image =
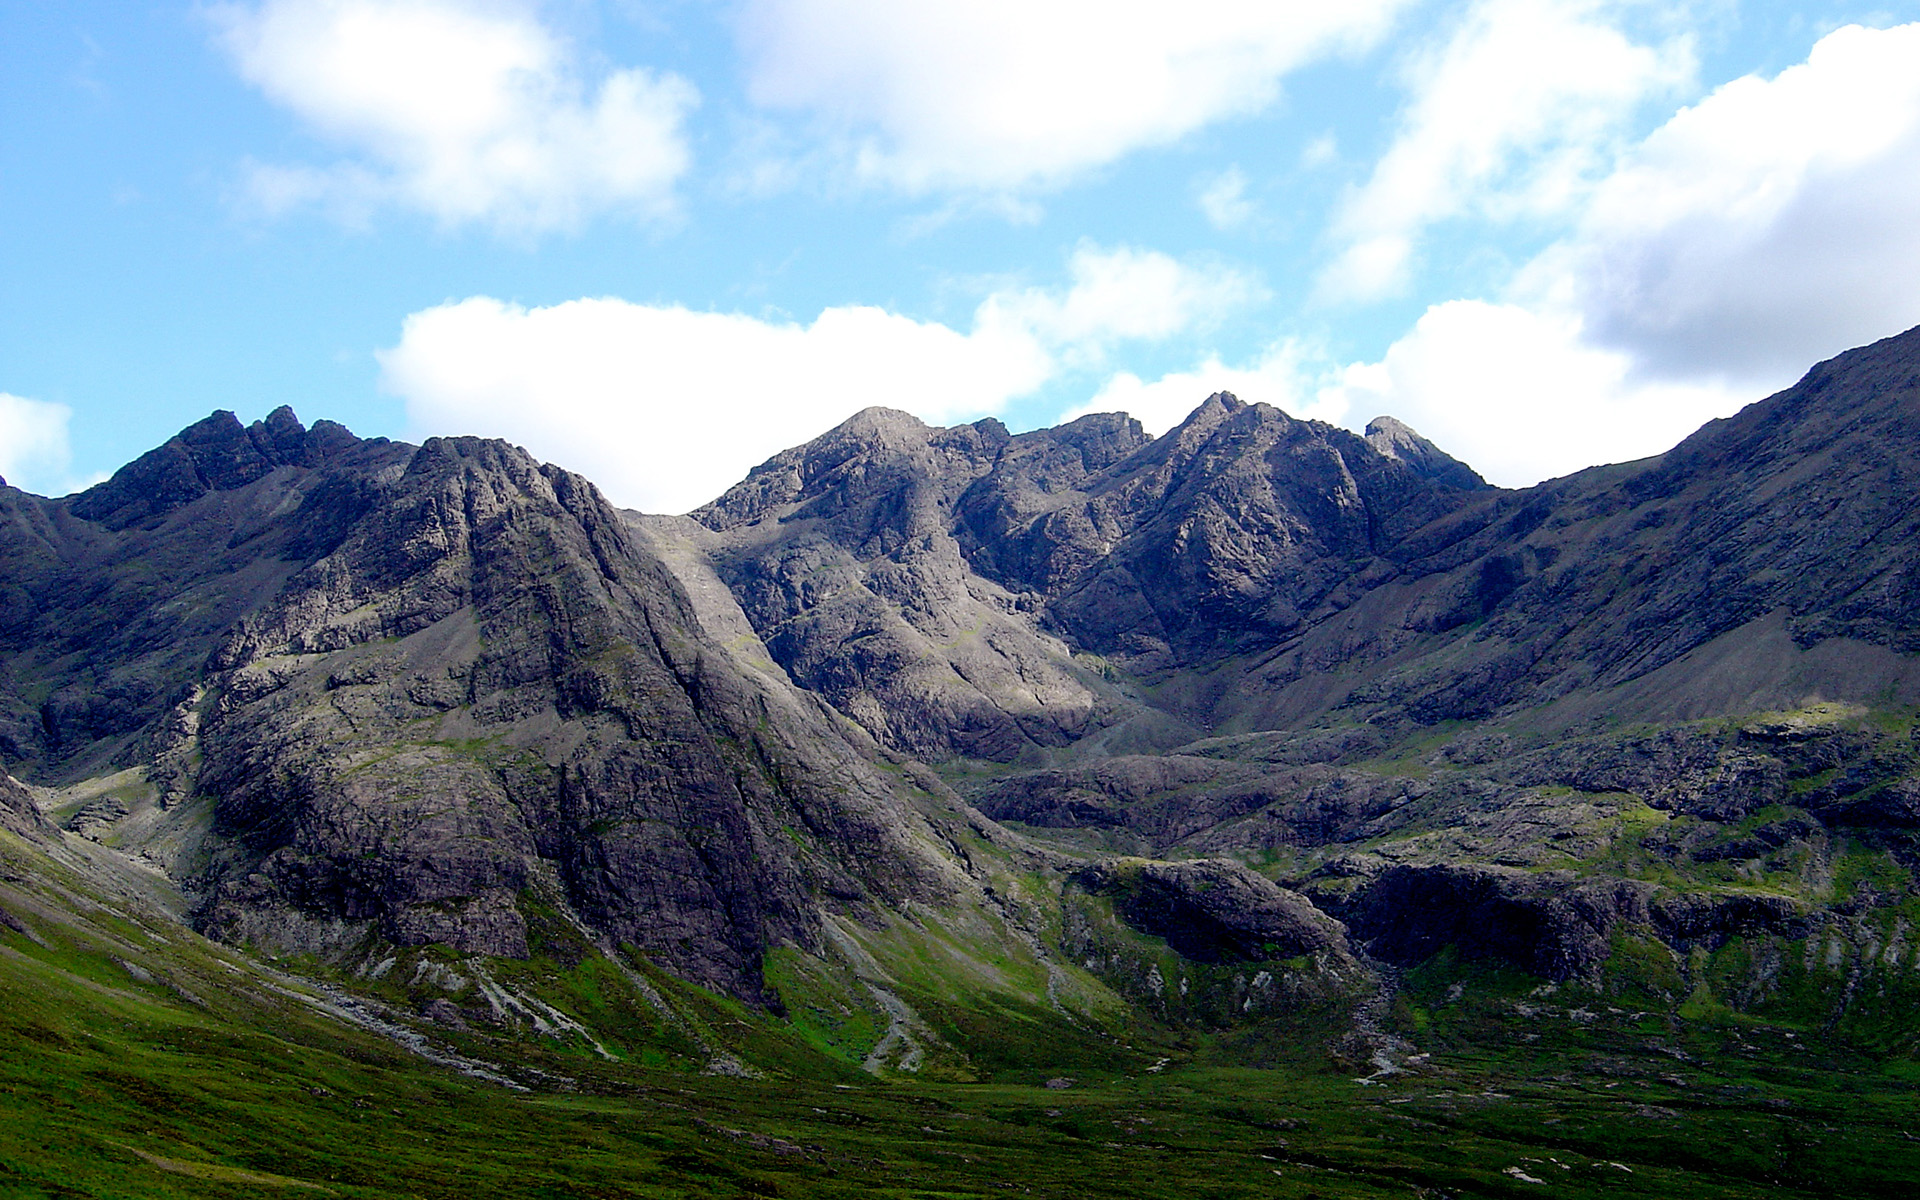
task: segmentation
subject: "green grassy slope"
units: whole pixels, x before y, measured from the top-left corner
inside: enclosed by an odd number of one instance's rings
[[[609,1060],[579,1037],[448,1035],[436,1042],[527,1090],[467,1076],[335,1016],[310,986],[172,924],[133,890],[119,891],[72,849],[61,860],[9,834],[0,838],[0,1160],[0,1197],[447,1196],[557,1197],[778,1196],[982,1197],[1548,1195],[1690,1196],[1905,1195],[1920,1176],[1920,1143],[1909,1131],[1920,1082],[1908,1062],[1869,1059],[1788,1028],[1703,1010],[1698,1019],[1622,1010],[1518,974],[1443,961],[1412,975],[1394,1018],[1431,1052],[1410,1071],[1366,1083],[1325,1053],[1295,1052],[1273,1070],[1217,1067],[1225,1035],[1172,1027],[1045,1030],[1042,1011],[1001,1015],[1030,1023],[1001,1062],[974,1055],[975,1083],[865,1074],[847,1056],[809,1052],[805,1022],[752,1015],[682,991],[674,1005],[759,1066],[760,1078],[707,1076],[682,1034],[639,1019]],[[963,1008],[942,1001],[936,977],[901,988],[925,1020],[960,1045],[989,1045],[993,1030],[958,1028]]]

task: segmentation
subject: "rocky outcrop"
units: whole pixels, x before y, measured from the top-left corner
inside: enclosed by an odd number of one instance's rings
[[[218,411],[116,472],[111,478],[71,498],[66,507],[73,515],[117,531],[166,514],[211,492],[238,490],[281,467],[318,467],[361,446],[361,441],[341,425],[321,420],[311,429],[304,428],[290,408],[281,406],[264,419],[244,428],[230,411]]]
[[[1162,938],[1185,959],[1202,963],[1229,963],[1276,960],[1327,952],[1346,958],[1346,930],[1307,899],[1236,863],[1224,860],[1163,861],[1123,859],[1084,868],[1072,881],[1092,894],[1111,897],[1116,913],[1139,932]]]
[[[0,828],[21,836],[38,839],[57,834],[56,830],[46,819],[25,787],[4,770],[0,770]]]
[[[1479,474],[1400,421],[1390,416],[1378,416],[1368,423],[1364,432],[1365,440],[1382,454],[1404,463],[1424,478],[1453,487],[1467,489],[1481,489],[1490,487]]]
[[[1726,823],[1790,799],[1826,823],[1914,827],[1903,797],[1920,768],[1920,754],[1912,740],[1860,725],[1860,711],[1841,707],[1815,716],[1803,714],[1733,729],[1720,725],[1682,725],[1635,737],[1575,739],[1497,763],[1491,769],[1499,776],[1527,786],[1566,786],[1589,792],[1630,792],[1654,807]]]
[[[1180,426],[1089,479],[1068,502],[1039,516],[1027,536],[1044,549],[1045,574],[1002,581],[1041,590],[1050,597],[1048,616],[1076,645],[1150,669],[1197,663],[1272,642],[1308,624],[1348,577],[1365,574],[1401,536],[1461,504],[1459,490],[1434,484],[1345,430],[1289,417],[1279,410],[1222,393],[1209,398]],[[1071,573],[1060,567],[1084,559]]]
[[[1391,964],[1415,965],[1452,946],[1465,958],[1498,961],[1550,980],[1592,980],[1611,952],[1615,928],[1627,927],[1656,936],[1679,951],[1719,948],[1732,938],[1771,934],[1803,938],[1808,931],[1806,906],[1786,897],[1756,893],[1679,893],[1645,882],[1620,879],[1583,880],[1568,872],[1530,872],[1488,865],[1393,867],[1382,871],[1343,898],[1333,892],[1325,898],[1369,954]]]

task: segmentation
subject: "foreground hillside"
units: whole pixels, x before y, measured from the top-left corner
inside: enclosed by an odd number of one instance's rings
[[[960,1084],[832,1070],[828,1058],[777,1049],[777,1031],[690,995],[743,1052],[786,1067],[749,1079],[604,1058],[580,1039],[408,1033],[403,1012],[197,938],[84,844],[59,848],[11,817],[0,838],[0,1105],[0,1194],[25,1197],[394,1196],[847,1196],[1256,1197],[1550,1194],[1732,1197],[1908,1194],[1920,1152],[1908,1131],[1916,1084],[1911,1074],[1782,1026],[1689,1021],[1580,1005],[1575,993],[1539,998],[1533,981],[1513,973],[1475,972],[1463,1002],[1430,978],[1410,979],[1404,1007],[1433,1046],[1414,1070],[1364,1085],[1301,1060],[1282,1070],[1178,1063],[1196,1048],[1186,1039],[1138,1042],[1062,1076]],[[1527,1010],[1525,1042],[1503,1041],[1518,1008]]]
[[[1847,354],[1659,457],[1506,492],[1390,418],[1359,436],[1220,394],[1158,440],[1117,414],[1013,436],[992,420],[945,430],[876,409],[776,458],[687,518],[617,512],[588,481],[492,440],[369,441],[282,410],[249,427],[219,412],[76,497],[0,492],[0,983],[13,1044],[6,1184],[27,1195],[327,1189],[718,1195],[1031,1187],[1039,1194],[1353,1194],[1565,1188],[1726,1195],[1894,1191],[1917,1170],[1903,1121],[1920,1052],[1920,567],[1920,330]]]

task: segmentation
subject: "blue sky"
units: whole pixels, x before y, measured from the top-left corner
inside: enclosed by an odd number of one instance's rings
[[[497,434],[594,477],[622,504],[678,512],[714,496],[754,463],[876,402],[945,423],[996,415],[1018,430],[1117,407],[1163,430],[1217,387],[1356,429],[1379,412],[1396,414],[1506,485],[1660,451],[1702,421],[1787,384],[1815,360],[1920,321],[1920,4],[1355,0],[1345,4],[1052,0],[301,0],[199,3],[0,0],[0,475],[48,495],[84,485],[216,407],[252,419],[283,403],[370,435]]]

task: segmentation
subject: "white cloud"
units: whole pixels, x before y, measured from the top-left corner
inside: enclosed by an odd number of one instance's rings
[[[1120,247],[1109,251],[1085,242],[1072,255],[1069,266],[1071,286],[1064,294],[1038,288],[991,295],[982,307],[980,319],[987,323],[1016,325],[1055,345],[1065,347],[1075,363],[1097,363],[1108,346],[1119,340],[1160,340],[1208,323],[1265,295],[1264,289],[1250,276],[1228,267],[1196,268],[1159,252]]]
[[[1637,147],[1599,188],[1577,234],[1533,264],[1522,281],[1522,291],[1580,310],[1594,339],[1632,351],[1646,372],[1678,376],[1714,371],[1738,373],[1758,386],[1781,385],[1816,360],[1920,321],[1920,23],[1879,30],[1847,26],[1820,39],[1806,60],[1771,79],[1744,76],[1680,112]]]
[[[1197,199],[1197,204],[1208,221],[1215,229],[1225,232],[1241,227],[1251,220],[1255,207],[1246,195],[1247,178],[1236,164],[1208,180],[1200,190]]]
[[[914,192],[940,188],[1003,190],[1055,183],[1144,147],[1167,144],[1214,121],[1260,111],[1274,101],[1283,75],[1312,61],[1373,42],[1408,0],[1351,0],[1344,4],[1275,3],[1271,0],[1194,0],[1174,6],[1155,0],[823,0],[748,0],[739,27],[752,100],[766,108],[808,111],[849,141],[857,176]]]
[[[614,71],[590,88],[568,48],[521,0],[269,0],[257,7],[223,6],[211,10],[223,44],[245,79],[326,135],[362,157],[329,166],[254,166],[248,179],[254,201],[271,212],[315,201],[355,218],[387,203],[409,207],[451,224],[479,221],[520,232],[570,228],[596,213],[613,211],[656,217],[672,210],[672,188],[690,160],[681,123],[698,98],[692,86],[676,75],[632,69]]]
[[[1465,215],[1499,218],[1569,215],[1606,167],[1625,120],[1650,96],[1676,87],[1692,76],[1691,46],[1682,38],[1654,47],[1636,44],[1611,24],[1603,0],[1483,0],[1468,11],[1445,47],[1416,60],[1409,73],[1410,98],[1397,135],[1365,184],[1348,199],[1332,230],[1341,253],[1321,277],[1322,293],[1337,300],[1372,300],[1405,289],[1420,232],[1436,222]]]
[[[1602,462],[1624,461],[1663,452],[1702,424],[1788,384],[1818,359],[1920,322],[1920,57],[1920,24],[1881,30],[1847,27],[1821,38],[1805,62],[1770,78],[1739,78],[1680,112],[1620,157],[1579,199],[1573,233],[1522,269],[1502,303],[1458,300],[1432,306],[1379,360],[1337,369],[1319,396],[1347,405],[1355,422],[1380,412],[1400,417],[1498,483],[1519,486]],[[1399,264],[1382,252],[1382,279]],[[1355,255],[1378,250],[1365,240],[1351,247]]]
[[[1730,414],[1758,395],[1722,382],[1656,382],[1637,378],[1632,355],[1587,344],[1577,317],[1543,314],[1517,305],[1460,300],[1434,305],[1376,362],[1338,365],[1311,347],[1295,341],[1278,342],[1251,364],[1232,367],[1214,356],[1196,368],[1147,381],[1125,371],[1112,376],[1093,399],[1064,415],[1069,420],[1092,412],[1126,411],[1156,435],[1176,425],[1213,391],[1230,391],[1243,400],[1270,403],[1294,416],[1360,428],[1375,415],[1397,416],[1499,485],[1521,487],[1601,463],[1632,460],[1663,452],[1709,419]]]
[[[0,477],[13,487],[49,493],[63,491],[70,459],[68,426],[72,411],[64,405],[0,393]]]
[[[1548,78],[1537,71],[1477,90],[1473,75],[1497,75],[1498,61],[1451,54],[1438,58],[1434,81],[1461,70],[1455,100],[1420,110],[1374,174],[1376,193],[1354,208],[1380,236],[1350,240],[1349,281],[1395,281],[1425,224],[1459,214],[1491,220],[1521,212],[1566,220],[1574,232],[1523,269],[1500,301],[1460,299],[1434,305],[1376,361],[1340,365],[1290,343],[1237,370],[1217,361],[1151,382],[1120,373],[1080,412],[1126,408],[1157,430],[1177,422],[1207,393],[1222,388],[1302,414],[1358,425],[1382,412],[1401,418],[1498,483],[1518,487],[1601,463],[1661,454],[1700,426],[1789,383],[1816,360],[1920,322],[1920,46],[1920,26],[1839,29],[1815,45],[1806,62],[1770,78],[1740,78],[1678,113],[1638,144],[1613,147],[1622,114],[1685,60],[1673,46],[1656,55],[1593,23],[1594,7],[1513,6],[1506,0],[1477,11],[1520,13],[1505,30],[1481,30],[1486,39],[1525,32],[1524,16],[1578,16],[1531,51],[1558,72],[1586,38],[1616,78]],[[1574,129],[1538,125],[1534,116],[1575,101]]]
[[[1514,305],[1461,300],[1435,305],[1378,362],[1349,365],[1318,395],[1323,404],[1343,407],[1356,425],[1379,414],[1395,415],[1496,483],[1518,487],[1601,463],[1627,461],[1666,451],[1708,419],[1728,415],[1757,396],[1719,382],[1680,383],[1640,380],[1631,355],[1587,344],[1577,318],[1542,314]]]
[[[1072,258],[1069,288],[1004,290],[982,301],[967,332],[866,306],[830,307],[809,324],[592,298],[531,310],[481,296],[408,316],[398,345],[380,353],[384,387],[404,398],[411,423],[421,433],[483,433],[519,441],[539,456],[585,473],[622,504],[651,511],[682,512],[713,498],[770,455],[816,435],[865,406],[886,404],[938,424],[990,415],[1122,339],[1161,340],[1197,326],[1249,286],[1240,275],[1185,266],[1157,253],[1082,247]]]
[[[1346,416],[1347,397],[1331,391],[1315,394],[1310,386],[1316,359],[1295,342],[1276,343],[1250,365],[1229,366],[1214,355],[1191,370],[1172,373],[1147,382],[1130,372],[1115,373],[1090,401],[1065,414],[1061,420],[1071,420],[1090,413],[1122,411],[1138,419],[1150,434],[1159,435],[1179,424],[1209,395],[1225,390],[1246,401],[1271,404],[1296,417],[1338,423]]]

